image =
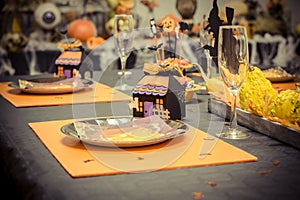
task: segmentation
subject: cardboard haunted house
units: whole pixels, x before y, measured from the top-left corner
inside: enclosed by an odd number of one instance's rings
[[[93,64],[92,60],[87,57],[82,46],[81,41],[77,40],[70,44],[59,44],[59,48],[61,48],[64,50],[58,57],[55,61],[56,70],[56,74],[58,77],[71,78],[76,77],[80,77],[84,79],[91,79],[92,77]]]
[[[176,78],[175,76],[170,75],[145,75],[137,84],[133,91],[133,101],[135,102],[135,106],[133,109],[133,117],[145,117],[153,115],[157,115],[166,120],[179,120],[185,117],[185,89]]]
[[[155,24],[153,19],[150,20],[150,29],[153,35],[154,47],[148,48],[157,52],[157,62],[152,64],[148,63],[144,63],[144,70],[145,74],[137,84],[133,90],[132,94],[133,100],[132,105],[134,117],[145,117],[153,115],[157,115],[166,120],[180,120],[186,116],[185,89],[185,83],[181,80],[185,80],[182,72],[181,57],[177,58],[172,53],[170,58],[165,59],[164,50],[166,43],[159,43],[159,40],[166,36],[167,40],[182,34],[182,30],[178,27],[180,21],[171,14],[167,14],[164,18],[160,20],[158,25]],[[182,37],[178,37],[179,41]],[[173,52],[177,52],[175,48]],[[180,40],[178,44],[181,44]]]

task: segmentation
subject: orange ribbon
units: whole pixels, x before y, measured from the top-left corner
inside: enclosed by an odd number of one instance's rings
[[[60,49],[66,50],[68,49],[77,48],[81,46],[82,46],[82,42],[80,40],[77,40],[73,41],[73,42],[69,44],[63,43],[58,43],[57,47]]]

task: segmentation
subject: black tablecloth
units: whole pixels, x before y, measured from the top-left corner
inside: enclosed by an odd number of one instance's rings
[[[201,192],[206,199],[300,199],[299,187],[300,183],[300,151],[294,148],[244,127],[239,127],[244,131],[250,132],[252,136],[250,139],[237,141],[226,141],[258,157],[258,162],[228,164],[223,165],[138,173],[82,178],[72,178],[56,160],[30,128],[27,123],[42,121],[68,119],[73,118],[72,105],[43,107],[16,108],[0,96],[0,149],[2,176],[8,179],[2,179],[1,193],[24,199],[124,199],[194,199],[193,192]],[[187,104],[188,122],[196,121],[199,129],[213,133],[212,121],[215,124],[223,123],[224,119],[210,113],[207,110],[209,95],[198,95],[191,102]],[[95,105],[98,115],[109,116],[113,114],[110,103],[102,103]],[[18,77],[2,77],[2,81],[12,80]],[[127,112],[120,109],[118,113],[123,116]],[[84,112],[84,105],[80,105],[83,109],[82,116],[90,114]],[[120,107],[125,106],[124,103],[115,103]],[[218,184],[214,186],[209,185],[208,181]],[[274,165],[273,161],[279,161],[280,165]],[[14,188],[14,193],[10,192],[9,188]],[[194,108],[199,108],[199,112]]]

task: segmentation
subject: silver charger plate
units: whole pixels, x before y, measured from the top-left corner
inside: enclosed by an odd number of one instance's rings
[[[294,76],[288,76],[274,77],[266,77],[267,79],[274,83],[279,82],[287,82],[292,81],[297,77],[293,75]]]
[[[132,135],[124,130],[127,128],[133,128],[131,127],[127,127],[119,128],[124,124],[128,123],[141,118],[127,117],[121,117],[119,118],[107,118],[93,119],[78,121],[71,123],[65,125],[61,127],[61,132],[67,136],[78,139],[84,143],[98,146],[109,147],[138,147],[151,145],[156,144],[178,137],[182,135],[188,130],[188,126],[182,122],[178,121],[170,120],[164,122],[172,128],[170,131],[162,133],[158,132],[154,132],[149,136],[135,137],[131,137]],[[110,131],[115,129],[114,134],[109,136],[102,131]],[[112,140],[115,134],[121,136],[116,140]],[[138,129],[137,133],[140,134]],[[151,123],[147,124],[151,126]],[[120,132],[117,131],[120,129]]]
[[[32,87],[26,87],[24,88],[20,87],[19,83],[17,82],[10,83],[9,86],[20,90],[25,93],[38,94],[60,94],[77,92],[82,90],[88,87],[93,84],[93,80],[80,79],[81,83],[80,85],[77,85],[63,82],[68,79],[64,78],[54,77],[48,77],[46,78],[38,78],[22,80],[20,81],[27,81],[33,83],[37,84],[36,85]]]

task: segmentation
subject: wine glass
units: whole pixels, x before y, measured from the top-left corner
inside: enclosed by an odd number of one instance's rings
[[[115,46],[117,50],[121,63],[121,72],[122,77],[121,80],[121,84],[114,88],[119,89],[124,91],[126,90],[130,90],[134,87],[132,87],[126,84],[126,74],[125,70],[127,58],[128,58],[132,50],[133,46],[133,40],[134,24],[132,15],[121,14],[117,14],[114,18],[114,36]]]
[[[245,139],[251,136],[248,133],[242,132],[238,130],[237,120],[236,105],[236,98],[238,94],[240,88],[247,76],[249,65],[248,42],[246,31],[246,29],[244,26],[234,25],[223,25],[225,26],[220,26],[219,30],[218,53],[218,65],[219,69],[222,79],[229,91],[234,100],[231,103],[231,113],[229,130],[217,134],[218,137],[229,139]]]

